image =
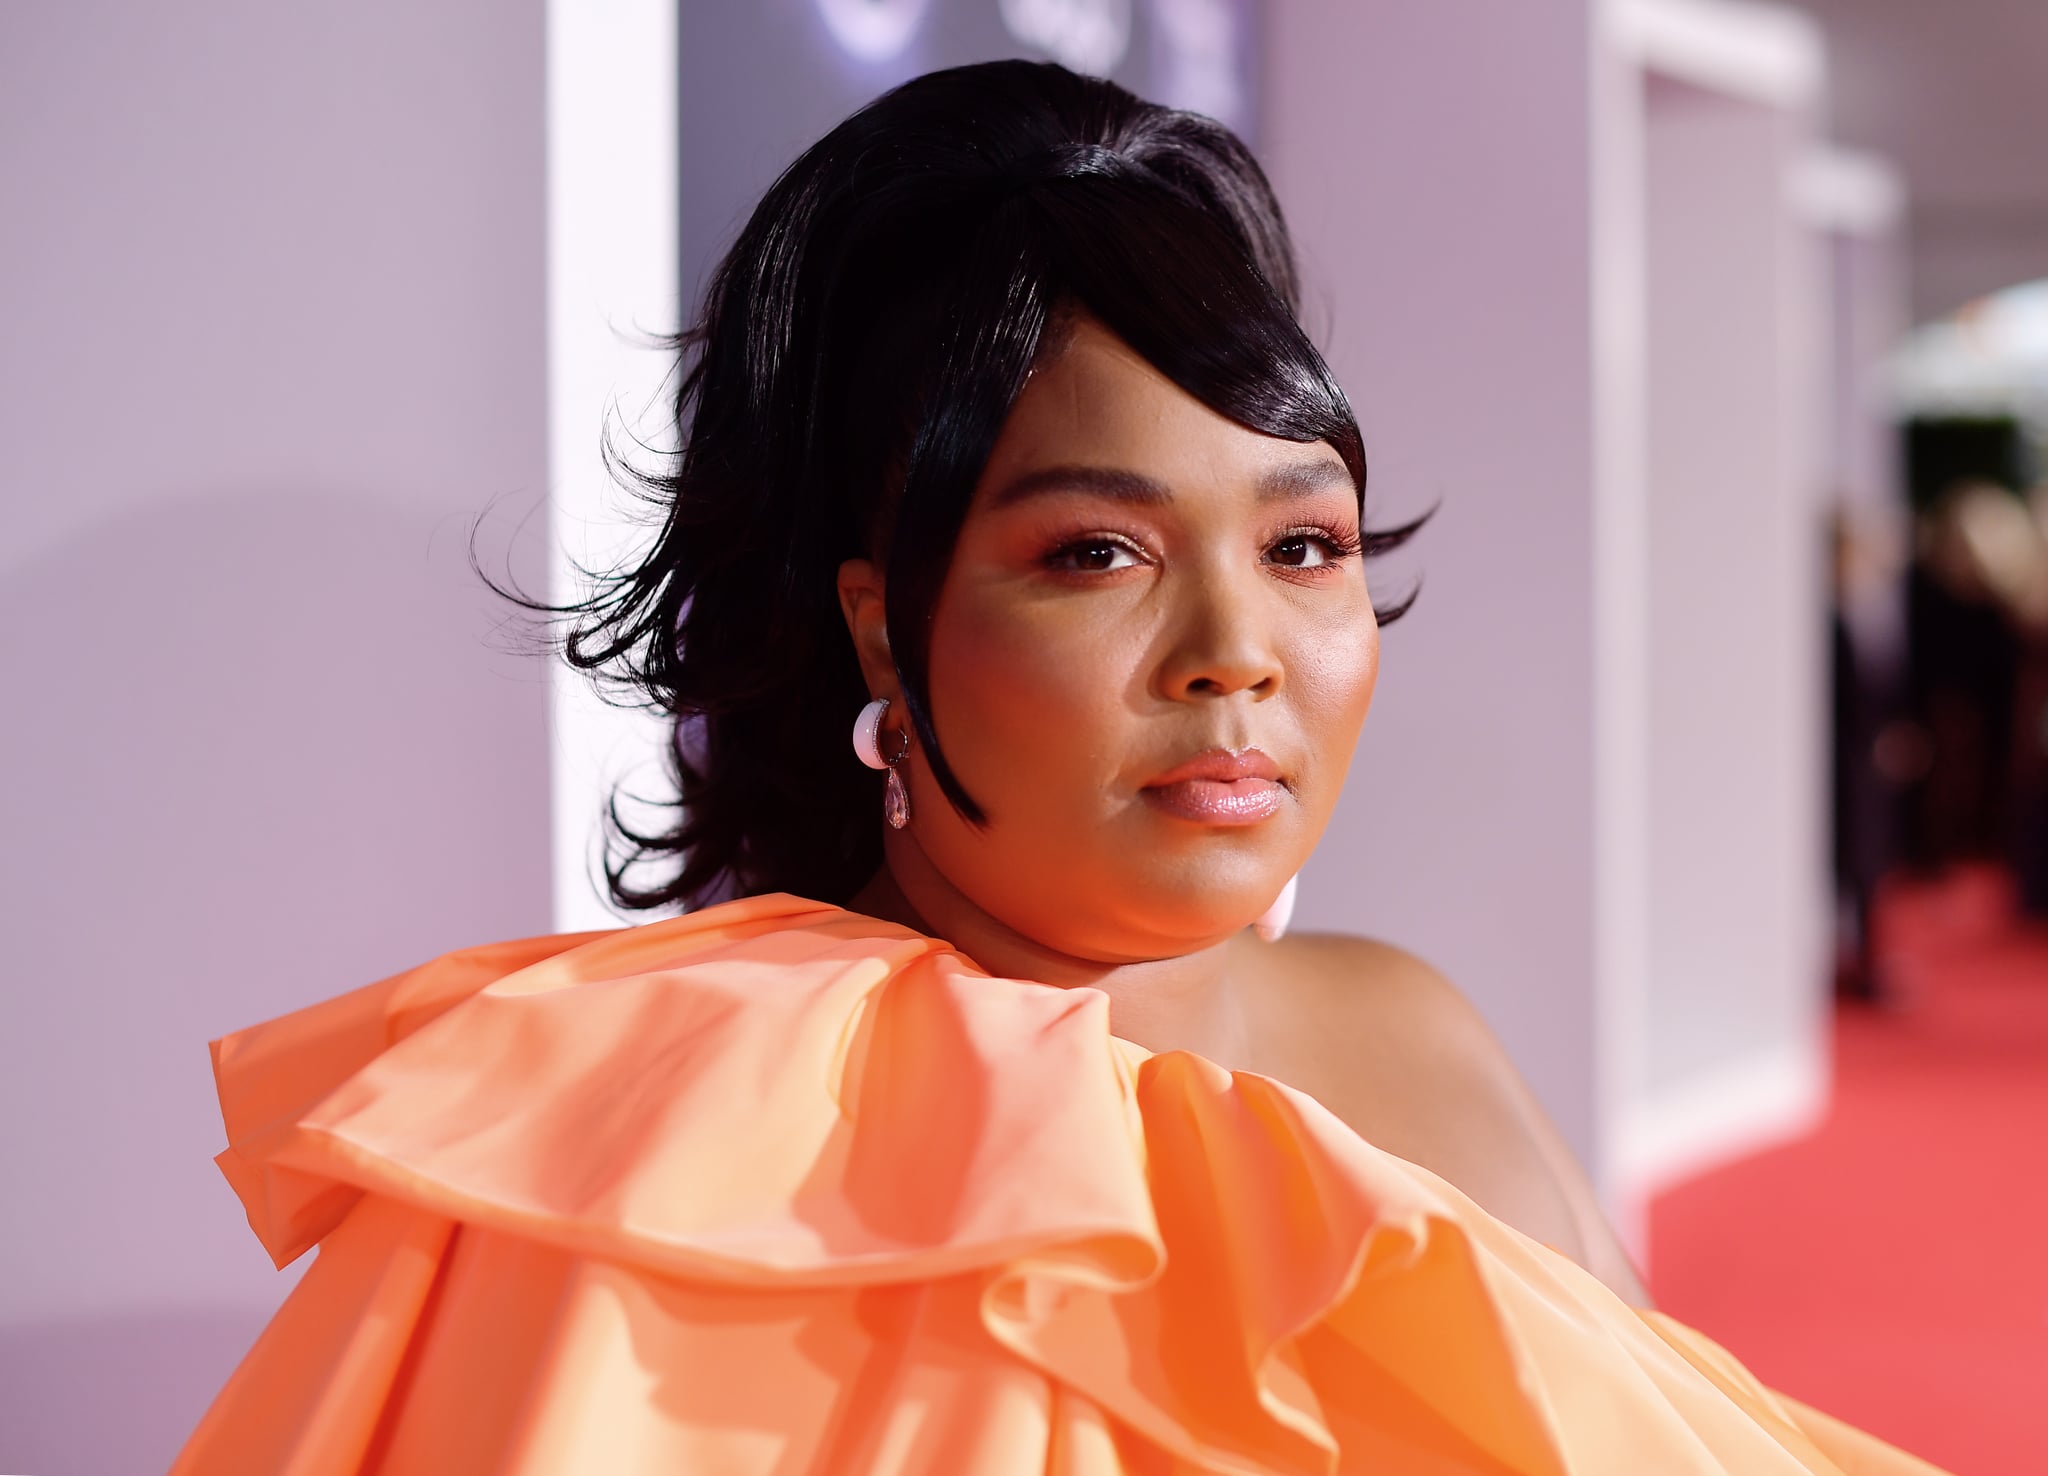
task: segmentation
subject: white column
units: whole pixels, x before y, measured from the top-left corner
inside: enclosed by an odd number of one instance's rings
[[[1648,55],[1638,84],[1645,121],[1646,369],[1650,735],[1649,964],[1643,1038],[1620,1136],[1621,1176],[1638,1199],[1680,1176],[1811,1126],[1826,1097],[1826,542],[1819,455],[1823,283],[1819,253],[1790,186],[1810,142],[1819,71],[1780,67],[1781,86],[1744,88],[1722,70],[1683,80]]]
[[[551,0],[547,9],[547,109],[550,540],[550,598],[558,603],[582,597],[589,587],[581,572],[616,569],[643,537],[633,502],[615,486],[600,456],[600,437],[609,425],[620,447],[672,445],[664,396],[671,360],[647,344],[648,335],[675,331],[679,324],[676,17],[674,0]],[[621,779],[659,794],[660,723],[603,703],[585,678],[558,662],[550,667],[552,852],[555,925],[564,930],[616,926],[620,921],[603,899],[599,829],[603,805]]]

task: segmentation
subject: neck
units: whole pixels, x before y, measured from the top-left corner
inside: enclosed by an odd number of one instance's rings
[[[849,902],[849,909],[904,925],[947,942],[992,975],[1065,987],[1092,987],[1110,996],[1112,1033],[1152,1051],[1188,1050],[1225,1063],[1243,1057],[1247,1037],[1246,1011],[1235,982],[1241,975],[1243,936],[1238,934],[1184,955],[1129,961],[1103,961],[1068,954],[1018,932],[971,901],[939,872],[912,837],[891,833],[885,846],[886,863]]]

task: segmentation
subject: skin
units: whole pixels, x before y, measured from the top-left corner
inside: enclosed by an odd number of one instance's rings
[[[1184,1050],[1306,1090],[1376,1145],[1444,1176],[1497,1217],[1576,1259],[1635,1305],[1649,1304],[1576,1162],[1475,1010],[1441,974],[1402,950],[1360,938],[1292,935],[1268,945],[1247,930],[1306,861],[1331,816],[1374,692],[1379,638],[1361,562],[1356,489],[1334,448],[1262,436],[1214,412],[1172,383],[1093,318],[1077,314],[1017,398],[978,485],[935,610],[929,672],[934,722],[956,775],[986,812],[986,826],[968,824],[943,797],[913,737],[903,766],[913,821],[885,834],[885,866],[852,905],[948,940],[994,974],[1104,991],[1115,1033],[1152,1051]],[[1176,810],[1154,781],[1205,752],[1258,749],[1279,771],[1269,816],[1228,825]],[[839,597],[871,694],[892,699],[885,753],[905,724],[884,618],[884,581],[872,561],[850,560],[839,571]]]

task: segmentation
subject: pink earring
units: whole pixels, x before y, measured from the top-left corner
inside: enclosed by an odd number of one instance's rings
[[[888,699],[876,698],[863,707],[853,728],[852,741],[857,758],[868,768],[887,771],[884,798],[884,818],[893,829],[903,829],[910,819],[909,795],[898,768],[910,749],[909,733],[899,730],[895,734],[897,745],[893,756],[884,757],[881,746],[881,722],[890,704]]]
[[[1274,902],[1254,923],[1254,931],[1265,942],[1276,942],[1286,931],[1290,923],[1296,900],[1298,876],[1290,878]]]

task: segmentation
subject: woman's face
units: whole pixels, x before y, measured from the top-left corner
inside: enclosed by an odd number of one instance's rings
[[[1210,945],[1255,920],[1308,857],[1332,812],[1375,685],[1378,634],[1360,558],[1357,493],[1342,460],[1327,443],[1295,443],[1250,431],[1195,401],[1092,318],[1080,316],[1060,351],[1040,364],[1013,407],[977,488],[935,610],[929,672],[934,728],[960,781],[986,812],[986,827],[974,827],[950,807],[918,754],[908,763],[913,819],[906,835],[965,898],[1016,932],[1070,956],[1113,962],[1172,956]]]

